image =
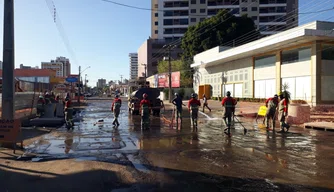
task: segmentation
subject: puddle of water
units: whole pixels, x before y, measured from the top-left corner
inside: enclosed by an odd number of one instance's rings
[[[207,120],[221,120],[221,118],[213,118],[206,114],[200,111],[199,112],[199,113],[207,118]]]
[[[150,173],[150,170],[143,165],[140,161],[140,160],[136,158],[131,154],[130,154],[128,155],[127,156],[128,160],[132,163],[137,170],[145,173]]]
[[[95,157],[78,157],[80,158],[76,158],[75,161],[79,162],[84,161],[95,161],[98,159]]]
[[[31,161],[34,162],[38,162],[44,158],[32,158]]]

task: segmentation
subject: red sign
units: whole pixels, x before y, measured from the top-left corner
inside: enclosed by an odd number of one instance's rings
[[[167,88],[169,87],[169,80],[168,73],[163,73],[165,74],[159,74],[157,75],[158,81],[158,87],[162,87]],[[172,79],[171,83],[173,88],[177,88],[180,87],[180,72],[172,72],[171,77],[171,81]]]

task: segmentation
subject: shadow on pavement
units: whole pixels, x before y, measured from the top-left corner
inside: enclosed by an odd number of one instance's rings
[[[242,178],[228,177],[210,174],[162,168],[157,167],[152,169],[165,173],[168,179],[153,179],[148,175],[143,174],[141,177],[138,177],[136,182],[132,183],[128,181],[124,181],[122,175],[113,171],[104,170],[96,169],[98,170],[86,171],[64,175],[42,172],[33,171],[25,169],[19,169],[7,166],[1,166],[0,171],[1,178],[0,183],[1,191],[35,191],[33,192],[46,191],[50,192],[57,191],[79,191],[83,192],[88,191],[138,191],[221,191],[305,191],[331,191],[330,189],[320,188],[314,188],[310,186],[304,186],[277,184],[271,183],[265,180]]]

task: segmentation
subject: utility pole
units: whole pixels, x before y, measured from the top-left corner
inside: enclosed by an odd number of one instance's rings
[[[123,75],[120,75],[121,79],[121,85],[122,83]]]
[[[14,85],[14,61],[15,57],[14,55],[15,51],[14,46],[14,0],[4,0],[4,14],[3,37],[3,75],[2,98],[2,119],[14,120],[14,115],[15,111],[14,110],[14,96],[15,92]]]
[[[80,82],[81,76],[81,66],[79,66],[79,76],[78,81],[79,79],[78,90],[78,95],[77,100],[79,107],[80,105],[80,86],[81,80]]]
[[[172,73],[171,58],[171,50],[175,48],[177,46],[173,45],[164,45],[163,48],[167,48],[168,54],[168,66],[169,76],[168,74],[169,82],[169,102],[172,103],[172,81],[171,83],[172,79],[171,77]]]
[[[172,80],[171,76],[172,72],[171,65],[171,49],[169,45],[168,50],[168,62],[169,78],[169,103],[172,103],[172,85],[171,80]]]
[[[84,92],[86,92],[87,86],[87,82],[86,77],[87,79],[87,74],[85,74],[85,79]]]

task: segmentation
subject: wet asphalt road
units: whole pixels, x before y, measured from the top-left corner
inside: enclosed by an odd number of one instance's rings
[[[113,117],[110,113],[110,101],[90,101],[89,106],[80,113],[81,122],[77,122],[74,131],[68,131],[63,127],[52,132],[30,146],[26,147],[26,154],[33,153],[38,155],[32,161],[40,161],[61,158],[74,158],[80,160],[93,160],[119,163],[119,159],[124,156],[139,172],[151,175],[154,179],[155,184],[162,188],[174,186],[185,191],[195,188],[216,191],[220,190],[245,191],[310,191],[330,189],[334,189],[333,179],[334,175],[333,163],[334,157],[334,133],[314,130],[305,130],[301,128],[291,128],[289,133],[284,134],[267,132],[253,121],[242,121],[242,125],[248,129],[247,135],[243,135],[243,129],[240,123],[235,123],[231,138],[226,137],[222,132],[222,123],[220,119],[209,119],[200,114],[199,129],[197,133],[191,132],[189,119],[185,119],[181,131],[171,127],[161,118],[152,118],[151,129],[147,131],[140,130],[140,117],[128,115],[127,102],[123,102],[122,111],[119,119],[121,124],[117,129],[113,128],[112,123]],[[167,111],[162,113],[163,118],[169,119],[172,111]],[[105,118],[103,124],[94,124],[99,120]]]

